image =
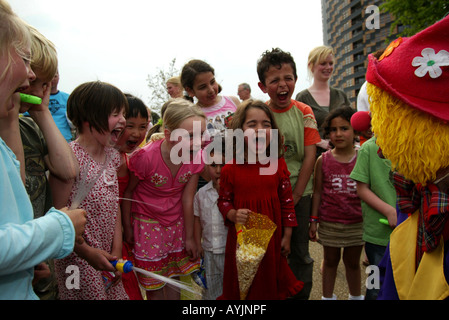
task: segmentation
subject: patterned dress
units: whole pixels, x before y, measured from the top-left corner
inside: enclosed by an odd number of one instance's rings
[[[105,164],[96,162],[81,145],[75,141],[70,144],[80,166],[80,173],[73,186],[67,206],[71,205],[79,195],[88,192],[78,207],[87,210],[87,222],[85,226],[84,239],[89,246],[111,252],[119,204],[118,191],[117,170],[120,164],[119,152],[112,148],[106,148],[107,159]],[[121,281],[106,290],[101,271],[97,271],[74,252],[64,259],[55,261],[60,298],[62,300],[127,300],[128,298]],[[90,183],[94,184],[89,191]],[[79,270],[79,278],[77,273]]]
[[[182,165],[174,177],[163,160],[161,152],[161,145],[164,140],[158,140],[147,145],[131,157],[129,163],[129,170],[135,174],[140,180],[133,193],[133,201],[132,206],[134,237],[135,244],[133,250],[136,266],[143,269],[168,277],[173,277],[190,274],[199,268],[199,260],[193,262],[189,260],[185,247],[184,217],[182,203],[182,194],[185,187],[192,175],[199,173],[203,170],[204,166],[199,152],[197,158],[191,163]],[[156,290],[162,288],[165,283],[137,272],[140,285],[147,290]]]

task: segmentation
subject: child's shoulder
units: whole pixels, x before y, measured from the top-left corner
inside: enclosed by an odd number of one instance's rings
[[[295,100],[292,99],[291,101],[294,108],[295,108],[300,111],[304,114],[313,114],[313,112],[312,108],[308,105],[302,102]]]

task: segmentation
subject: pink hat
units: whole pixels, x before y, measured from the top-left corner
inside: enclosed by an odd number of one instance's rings
[[[370,53],[369,58],[369,63],[366,77],[367,81],[386,91],[412,107],[441,119],[445,122],[449,122],[449,15],[433,25],[409,38],[399,38],[391,43],[382,56],[378,60]]]

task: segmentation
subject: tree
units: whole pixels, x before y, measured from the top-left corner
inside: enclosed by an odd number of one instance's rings
[[[147,79],[148,83],[148,87],[150,88],[151,94],[150,98],[149,105],[152,111],[160,115],[160,110],[162,106],[170,97],[167,92],[166,87],[166,83],[169,78],[179,75],[179,70],[175,68],[176,58],[174,58],[169,65],[168,70],[157,69],[157,73],[153,75],[148,75]]]
[[[391,13],[395,18],[391,25],[390,32],[393,33],[395,27],[403,26],[403,29],[394,36],[411,36],[435,23],[437,21],[443,18],[449,11],[449,0],[384,0],[380,7],[383,12]]]

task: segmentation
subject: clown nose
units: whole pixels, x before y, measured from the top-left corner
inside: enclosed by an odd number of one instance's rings
[[[355,131],[365,131],[370,129],[371,125],[371,119],[370,115],[368,111],[357,111],[359,112],[354,113],[351,118],[351,125]]]

